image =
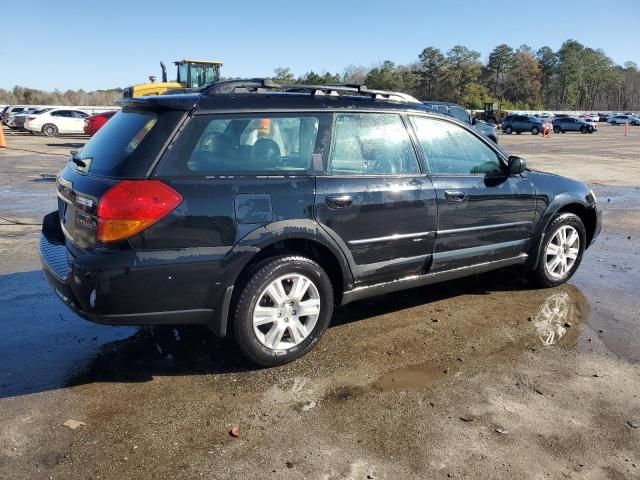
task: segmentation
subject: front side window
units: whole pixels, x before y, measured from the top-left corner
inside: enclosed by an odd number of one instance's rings
[[[210,175],[236,173],[259,174],[284,172],[305,173],[314,167],[314,156],[321,166],[321,146],[318,140],[321,123],[326,122],[326,116],[319,114],[254,114],[239,116],[197,116],[190,122],[177,144],[162,163],[159,174]]]
[[[411,120],[425,155],[431,174],[451,175],[472,174],[494,175],[502,173],[501,164],[497,154],[481,140],[463,128],[452,123],[436,119],[412,116]]]
[[[188,64],[184,63],[180,63],[182,64],[178,64],[177,73],[177,82],[182,83],[187,83],[188,81]]]
[[[412,174],[420,172],[415,153],[407,130],[399,114],[356,113],[352,114],[341,113],[335,115],[334,139],[327,173],[333,175],[389,175]]]

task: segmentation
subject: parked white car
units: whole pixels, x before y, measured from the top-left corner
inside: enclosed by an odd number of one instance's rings
[[[81,110],[63,109],[52,109],[39,114],[32,114],[27,117],[24,126],[25,129],[33,132],[40,132],[47,136],[56,136],[60,134],[84,134],[84,119],[89,115]]]

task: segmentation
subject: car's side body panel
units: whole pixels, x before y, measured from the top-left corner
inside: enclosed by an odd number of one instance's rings
[[[481,175],[455,176],[441,176],[433,176],[438,198],[438,228],[433,263],[431,271],[443,271],[482,261],[499,260],[516,256],[525,251],[534,227],[536,202],[533,184],[526,176],[506,176],[486,177]],[[460,192],[464,196],[461,201],[447,197],[447,192]]]
[[[316,219],[322,226],[342,247],[354,273],[356,284],[365,284],[388,280],[411,274],[420,274],[433,250],[437,220],[435,194],[432,182],[426,175],[419,174],[414,176],[364,177],[340,177],[322,176],[317,178],[315,213]],[[331,198],[343,196],[350,197],[350,205],[343,207],[333,207]]]

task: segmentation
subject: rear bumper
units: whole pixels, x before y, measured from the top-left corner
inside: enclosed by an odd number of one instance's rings
[[[69,250],[60,228],[58,213],[54,212],[45,217],[40,238],[40,257],[45,277],[60,299],[72,310],[83,318],[101,324],[120,325],[208,324],[220,337],[226,334],[226,320],[232,291],[232,287],[222,280],[228,273],[224,267],[224,255],[204,255],[198,259],[192,253],[182,256],[173,251],[156,251],[152,253],[132,251],[97,251],[83,253],[76,256]]]

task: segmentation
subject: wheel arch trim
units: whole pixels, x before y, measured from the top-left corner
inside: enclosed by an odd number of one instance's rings
[[[595,207],[595,204],[590,204],[581,198],[567,193],[563,193],[554,198],[544,211],[539,219],[537,227],[534,232],[529,254],[529,267],[534,270],[538,265],[541,255],[542,244],[545,237],[545,233],[548,227],[558,213],[573,206],[587,211]],[[597,232],[586,232],[589,239],[585,248],[588,248],[592,240]],[[585,228],[589,228],[584,220]],[[574,213],[569,210],[568,213]]]

